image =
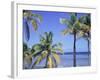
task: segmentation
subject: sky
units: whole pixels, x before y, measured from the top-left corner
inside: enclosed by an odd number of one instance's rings
[[[67,35],[65,36],[61,34],[61,31],[65,29],[67,26],[64,25],[60,23],[59,19],[61,18],[65,18],[70,20],[70,13],[66,12],[59,12],[43,11],[34,11],[33,9],[33,13],[35,13],[41,15],[43,19],[41,23],[39,24],[38,29],[35,33],[34,29],[30,23],[30,37],[29,41],[26,41],[24,35],[23,38],[24,36],[23,40],[26,44],[27,42],[27,45],[31,48],[34,44],[39,43],[40,38],[40,34],[42,35],[45,33],[43,32],[48,32],[52,31],[53,33],[53,44],[61,42],[59,43],[62,43],[63,47],[62,47],[65,53],[66,52],[73,52],[73,35]],[[83,38],[79,39],[78,39],[76,43],[76,51],[79,52],[87,52],[88,48],[87,47],[87,41]],[[78,13],[77,17],[79,18],[81,16],[86,15],[86,13]]]

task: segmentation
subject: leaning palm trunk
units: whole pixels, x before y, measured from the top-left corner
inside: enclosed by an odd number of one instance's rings
[[[46,69],[48,67],[48,63],[49,53],[46,58],[46,62],[45,67]]]
[[[57,53],[57,52],[62,53],[63,53],[63,51],[61,47],[62,47],[61,43],[56,44],[52,44],[53,42],[52,37],[53,39],[53,33],[51,32],[45,32],[45,36],[42,36],[41,34],[40,43],[33,45],[32,49],[34,58],[36,59],[32,65],[32,68],[37,68],[35,67],[38,63],[39,64],[45,59],[44,69],[45,68],[50,68],[57,67],[57,66],[60,62],[60,58],[58,54]]]
[[[73,66],[76,67],[76,32],[74,32],[74,42],[73,49],[74,53],[73,54]]]

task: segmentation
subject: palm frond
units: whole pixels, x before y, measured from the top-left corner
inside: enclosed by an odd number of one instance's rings
[[[32,13],[32,17],[38,18],[40,23],[41,21],[42,23],[42,16],[41,15]]]
[[[41,55],[42,50],[37,50],[31,54],[35,57],[37,57],[39,55]]]
[[[90,26],[82,23],[80,23],[80,30],[84,32],[85,33],[86,33],[90,32],[91,28]]]
[[[63,54],[64,53],[61,47],[55,47],[57,48],[52,48],[52,50],[50,51],[58,52]]]
[[[52,54],[58,65],[60,62],[60,58],[58,54],[54,53]]]
[[[52,43],[52,41],[53,33],[51,32],[49,32],[49,35],[48,39],[49,37],[49,42]]]
[[[40,42],[43,46],[46,42],[46,40],[44,36],[40,35]]]
[[[73,28],[77,31],[80,29],[81,25],[79,24],[81,24],[77,19],[73,25]]]
[[[31,19],[33,27],[35,31],[37,30],[38,26],[38,24],[36,20],[34,18],[32,21]]]
[[[42,21],[42,17],[41,16],[37,14],[33,14],[31,10],[23,10],[23,19],[24,19],[28,20],[24,23],[25,25],[25,34],[26,32],[25,36],[27,41],[29,40],[30,36],[29,27],[28,22],[31,22],[33,26],[33,29],[36,31],[38,28],[39,23]]]
[[[32,47],[31,51],[33,51],[33,53],[32,53],[34,57],[35,57],[40,54],[41,54],[41,53],[43,49],[42,50],[42,45],[40,44],[36,44],[33,46]]]
[[[79,21],[84,24],[91,26],[91,23],[90,14],[84,16],[81,16],[79,19]]]
[[[47,51],[43,51],[40,56],[38,56],[32,67],[36,66],[35,65],[40,63],[47,55],[48,54]]]
[[[84,32],[83,31],[79,31],[77,34],[77,39],[79,39],[83,37],[84,36]]]
[[[52,48],[58,47],[62,47],[62,43],[59,42],[58,44],[54,44],[53,43]]]
[[[46,42],[49,42],[49,33],[47,32],[43,33],[45,34],[45,38]]]
[[[70,34],[74,31],[70,29],[64,29],[64,31],[63,29],[61,33],[64,35]]]
[[[36,45],[32,46],[32,49],[36,50],[40,50],[42,47],[42,45],[40,44],[34,44]]]
[[[60,23],[65,25],[69,28],[73,27],[72,26],[72,23],[68,20],[64,18],[60,18]]]
[[[74,24],[76,22],[77,18],[77,13],[71,13],[71,23]]]

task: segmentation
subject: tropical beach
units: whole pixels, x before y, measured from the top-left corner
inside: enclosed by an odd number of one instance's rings
[[[90,47],[91,43],[91,14],[89,13],[71,12],[65,12],[47,11],[43,11],[27,10],[23,10],[23,65],[23,69],[33,69],[52,68],[61,68],[74,67],[78,67],[91,66],[91,51]]]

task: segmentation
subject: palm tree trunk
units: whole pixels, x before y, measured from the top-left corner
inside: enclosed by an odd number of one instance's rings
[[[88,41],[88,53],[90,53],[90,43],[89,38]],[[90,37],[90,33],[88,33],[88,38]]]
[[[87,40],[88,44],[88,64],[90,64],[90,60],[91,61],[89,56],[90,54],[90,43],[89,39]],[[88,39],[90,35],[88,32]]]
[[[89,65],[91,60],[90,59],[90,41],[88,40],[87,39],[88,43],[88,63]]]
[[[46,62],[45,67],[46,69],[48,66],[48,61],[49,53],[46,58]]]
[[[76,67],[76,32],[74,32],[74,42],[73,49],[74,53],[73,54],[73,66]]]
[[[90,53],[90,43],[88,39],[88,53]]]

